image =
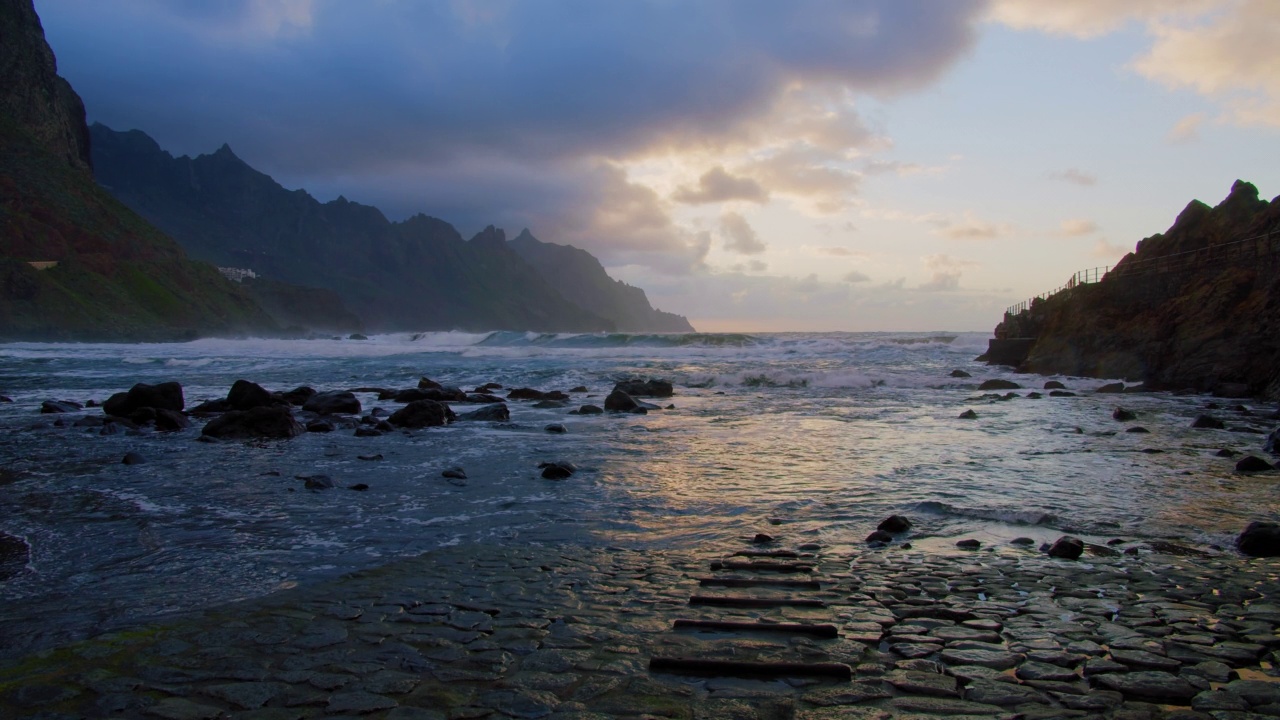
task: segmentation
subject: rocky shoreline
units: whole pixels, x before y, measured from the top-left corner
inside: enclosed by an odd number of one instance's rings
[[[7,717],[307,718],[318,717],[420,718],[806,718],[972,717],[1244,718],[1280,715],[1280,680],[1277,676],[1280,562],[1223,555],[1147,553],[1072,561],[1008,547],[973,552],[908,550],[900,546],[841,555],[813,545],[754,544],[746,537],[739,548],[645,551],[618,548],[457,546],[327,582],[46,651],[0,669],[0,715]]]

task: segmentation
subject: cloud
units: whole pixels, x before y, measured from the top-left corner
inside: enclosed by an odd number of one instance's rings
[[[1112,0],[1072,0],[1066,3],[1055,0],[998,0],[992,4],[989,16],[991,20],[1019,30],[1036,30],[1083,39],[1094,38],[1114,31],[1131,21],[1148,21],[1163,17],[1185,17],[1198,15],[1222,4],[1223,0],[1126,0],[1119,2]]]
[[[930,279],[919,286],[919,290],[927,292],[946,292],[955,291],[961,289],[959,283],[963,269],[978,266],[975,262],[955,259],[945,254],[936,254],[923,257],[924,266],[932,273]]]
[[[815,254],[839,257],[850,257],[863,255],[861,253],[842,246],[823,246],[814,248]]]
[[[1067,170],[1059,172],[1055,172],[1048,174],[1051,179],[1059,180],[1086,187],[1094,186],[1097,181],[1096,175],[1074,168],[1068,168]]]
[[[741,273],[750,272],[759,273],[767,271],[769,264],[757,259],[753,259],[747,262],[735,264],[729,267],[732,272]]]
[[[725,212],[720,219],[720,232],[724,240],[724,248],[728,251],[745,255],[751,255],[763,253],[767,248],[767,244],[761,240],[743,216],[735,212]]]
[[[1063,220],[1060,225],[1062,235],[1069,237],[1076,237],[1096,233],[1099,229],[1097,223],[1088,219],[1079,218],[1073,219]]]
[[[1130,251],[1126,246],[1112,243],[1105,238],[1099,238],[1094,245],[1091,251],[1091,255],[1102,258],[1108,258],[1114,261],[1119,259]]]
[[[861,183],[861,175],[820,149],[802,145],[796,145],[778,151],[744,166],[743,172],[753,177],[775,194],[790,197],[799,208],[818,214],[833,214],[845,209],[851,205]]]
[[[993,239],[1011,234],[1012,228],[1008,224],[996,223],[979,219],[967,210],[961,219],[957,220],[947,219],[936,222],[941,229],[941,234],[952,239],[982,240]]]
[[[721,166],[716,166],[699,177],[698,188],[680,187],[672,196],[675,201],[687,204],[704,204],[738,200],[760,203],[768,201],[768,194],[759,183],[750,178],[736,177],[730,174]]]
[[[841,278],[843,282],[852,284],[855,283],[869,282],[871,278],[867,275],[861,272],[855,270],[847,273]]]
[[[1166,137],[1166,141],[1172,144],[1184,144],[1199,140],[1199,129],[1205,119],[1204,113],[1193,113],[1182,118],[1172,127]]]

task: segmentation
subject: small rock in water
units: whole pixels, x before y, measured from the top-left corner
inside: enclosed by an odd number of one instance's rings
[[[1236,544],[1238,550],[1243,554],[1256,557],[1273,557],[1280,556],[1280,524],[1269,522],[1251,522],[1242,533],[1238,536]]]
[[[1049,380],[1043,385],[1043,389],[1048,390],[1059,390],[1066,389],[1065,385],[1062,382],[1054,380]]]
[[[563,424],[557,423],[553,423],[544,427],[544,429],[547,433],[556,434],[562,434],[567,433],[567,428]]]
[[[773,536],[763,533],[757,533],[751,541],[756,544],[766,544],[774,542],[776,540]]]
[[[464,469],[455,465],[442,471],[441,476],[445,478],[458,479],[467,479],[467,475]]]
[[[1047,553],[1051,557],[1066,559],[1077,559],[1083,554],[1084,548],[1084,544],[1081,539],[1070,536],[1063,536],[1053,543],[1048,549]]]
[[[353,333],[348,336],[348,340],[368,340],[368,337],[366,335],[359,333]]]
[[[0,403],[12,403],[13,401],[10,397],[6,396],[0,395]]]
[[[75,412],[83,408],[80,404],[70,401],[63,401],[47,400],[42,403],[40,412],[46,414]]]
[[[971,374],[962,370],[956,369],[950,372],[950,377],[957,378],[967,378],[971,377]]]
[[[900,533],[908,530],[913,526],[909,519],[903,516],[894,514],[881,521],[877,527],[877,530],[889,533]]]
[[[541,476],[545,479],[557,480],[567,478],[573,475],[576,471],[576,466],[569,462],[565,461],[541,462],[538,467],[543,470]]]
[[[981,547],[981,542],[975,539],[964,539],[955,543],[956,547],[967,549],[977,549]]]
[[[881,530],[876,530],[867,536],[865,540],[868,543],[888,543],[893,541],[893,535]]]
[[[1225,429],[1225,423],[1221,420],[1213,416],[1206,414],[1200,414],[1194,420],[1191,427],[1195,428],[1210,429]]]
[[[141,455],[135,452],[127,452],[122,459],[122,464],[129,465],[143,464],[148,461]]]
[[[1074,397],[1077,395],[1073,392],[1062,390],[1054,390],[1049,393],[1050,397]]]
[[[355,491],[365,491],[369,489],[369,486],[365,483],[356,483],[358,484],[350,485],[348,489]]]
[[[1126,432],[1131,433],[1145,434],[1149,434],[1150,432],[1147,428],[1140,426],[1134,426],[1126,429]]]
[[[333,423],[325,420],[316,420],[308,423],[305,427],[308,432],[313,432],[326,433],[331,432],[335,429]]]
[[[1252,455],[1248,455],[1236,463],[1236,470],[1239,472],[1263,472],[1275,469],[1270,463],[1262,459]]]
[[[567,392],[576,393],[585,393],[589,391],[588,387],[581,385],[572,388]]]
[[[1000,379],[991,379],[981,383],[978,389],[982,391],[989,390],[1005,390],[1022,389],[1019,384],[1011,381]]]
[[[1028,393],[1025,397],[1029,399],[1040,399],[1044,396],[1040,393],[1035,391]]]
[[[1224,457],[1228,458],[1233,457],[1239,453],[1233,449],[1224,448],[1219,450],[1214,454],[1218,457]]]
[[[1018,537],[1010,540],[1010,544],[1022,546],[1027,546],[1034,545],[1035,541],[1031,538],[1025,537]]]
[[[367,455],[358,455],[357,458],[364,461],[376,461],[384,459],[384,456],[380,453],[375,454]]]
[[[1105,384],[1097,389],[1095,393],[1120,393],[1124,392],[1125,387],[1123,383],[1112,383],[1108,384]]]
[[[601,414],[605,411],[596,405],[588,404],[584,404],[579,409],[570,412],[570,414],[585,415]]]
[[[314,474],[312,475],[296,475],[295,478],[304,481],[304,487],[307,489],[319,490],[335,488],[335,482],[330,476],[322,474]]]
[[[978,417],[975,411],[971,409],[967,409],[958,415],[958,419],[975,419]]]
[[[359,427],[354,432],[354,437],[375,437],[382,436],[383,432],[377,429],[364,427]]]
[[[1280,429],[1275,429],[1268,437],[1264,444],[1263,451],[1273,454],[1280,455]]]
[[[1114,546],[1124,544],[1126,541],[1120,538],[1115,538],[1108,540],[1106,544],[1109,546]]]
[[[1137,419],[1136,413],[1121,407],[1116,407],[1113,411],[1112,416],[1114,420],[1121,421],[1129,421]]]

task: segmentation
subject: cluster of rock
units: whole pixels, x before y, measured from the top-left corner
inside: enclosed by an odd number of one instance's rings
[[[138,633],[101,636],[69,652],[28,659],[8,672],[9,683],[0,689],[0,716],[107,716],[177,718],[355,716],[398,718],[556,717],[772,718],[889,720],[895,717],[1106,718],[1117,720],[1229,719],[1274,716],[1280,711],[1277,586],[1274,562],[1157,555],[1068,564],[1051,558],[993,556],[976,565],[970,557],[873,551],[843,557],[808,542],[796,548],[815,606],[765,609],[716,608],[713,616],[733,623],[735,631],[678,630],[678,623],[712,616],[687,602],[707,574],[705,551],[562,547],[455,547],[320,585],[289,591]],[[697,677],[655,669],[654,658],[672,653],[734,667],[782,669],[779,681],[736,676]],[[802,630],[819,622],[833,632],[819,636],[778,633],[780,625]],[[839,666],[841,678],[786,674]],[[735,570],[723,574],[746,583],[768,573]]]

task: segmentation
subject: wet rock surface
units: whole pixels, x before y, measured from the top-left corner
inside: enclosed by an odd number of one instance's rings
[[[375,718],[891,718],[896,717],[1241,718],[1274,716],[1280,705],[1276,595],[1280,562],[1221,556],[1127,556],[1071,562],[1016,551],[925,554],[893,548],[843,555],[788,549],[783,537],[762,552],[745,537],[740,548],[701,551],[605,548],[457,546],[358,574],[161,624],[104,635],[0,668],[0,717],[298,718],[348,716]],[[692,658],[708,672],[687,675],[649,670],[653,658]],[[799,582],[775,571],[786,556],[813,569]],[[693,595],[751,603],[690,604]],[[725,625],[732,629],[679,629],[676,622]],[[834,637],[806,630],[834,626]]]

